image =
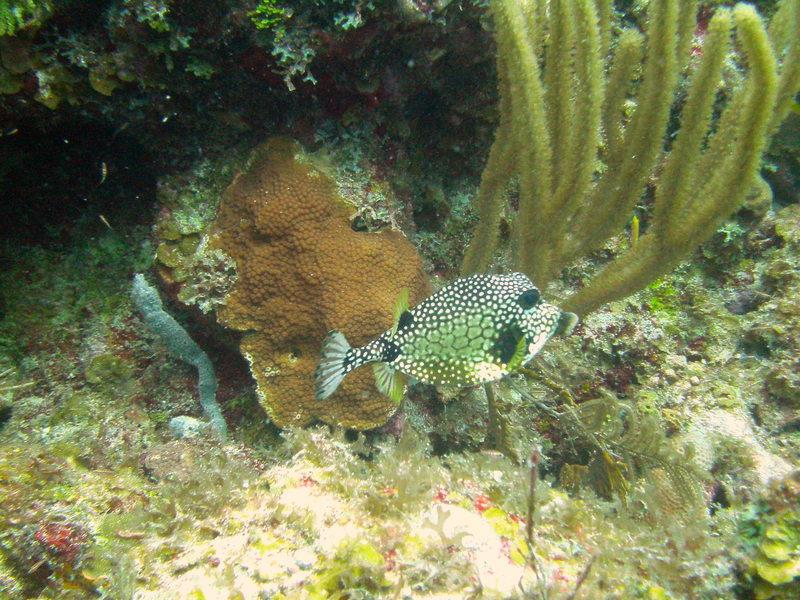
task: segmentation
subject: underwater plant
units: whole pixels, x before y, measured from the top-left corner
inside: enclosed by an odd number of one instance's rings
[[[800,1],[782,0],[768,30],[752,5],[716,9],[700,42],[692,47],[698,3],[692,0],[654,0],[648,4],[647,35],[625,26],[612,44],[612,33],[616,27],[609,0],[497,1],[492,4],[496,28],[500,121],[476,199],[480,220],[461,267],[464,274],[487,271],[497,248],[506,187],[515,176],[519,179],[519,209],[512,233],[513,263],[542,289],[575,259],[587,255],[624,228],[652,178],[656,180],[651,214],[637,242],[603,268],[588,285],[564,300],[563,308],[583,316],[605,303],[632,294],[674,268],[717,230],[718,225],[738,207],[757,182],[758,163],[767,140],[786,116],[800,83],[800,40],[790,32],[800,30]],[[685,96],[678,92],[683,69],[690,71]],[[675,108],[680,108],[678,133],[671,135]],[[731,84],[719,90],[726,66]],[[735,31],[737,53],[731,53],[731,33]],[[720,95],[726,98],[722,111],[716,105]],[[631,108],[630,91],[637,79]]]

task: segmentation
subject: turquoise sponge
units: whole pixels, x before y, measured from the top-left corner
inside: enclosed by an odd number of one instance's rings
[[[134,304],[141,313],[145,323],[152,332],[160,336],[169,351],[179,359],[196,367],[199,375],[198,388],[201,407],[205,416],[223,440],[227,437],[227,427],[216,400],[217,382],[211,361],[206,354],[179,323],[168,313],[164,310],[161,299],[156,289],[148,283],[142,274],[136,274],[133,281],[131,296]]]

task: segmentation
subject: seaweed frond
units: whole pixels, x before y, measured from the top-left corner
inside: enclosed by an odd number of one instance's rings
[[[19,30],[35,24],[45,18],[51,12],[51,7],[49,2],[37,2],[34,0],[0,0],[0,36],[14,35]]]
[[[562,468],[560,478],[565,488],[574,493],[585,482],[589,482],[598,494],[606,498],[617,497],[625,505],[633,483],[641,479],[662,495],[671,495],[676,499],[669,504],[680,506],[685,515],[701,504],[701,483],[704,476],[694,462],[692,447],[678,448],[665,434],[663,426],[655,415],[641,413],[632,405],[621,402],[610,393],[578,404],[570,392],[553,377],[541,370],[526,369],[525,374],[555,393],[559,400],[557,424],[564,430],[565,438],[571,440],[570,459]]]

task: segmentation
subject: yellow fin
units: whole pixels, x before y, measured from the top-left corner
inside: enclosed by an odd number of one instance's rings
[[[392,401],[399,405],[403,399],[406,387],[406,379],[404,375],[387,364],[382,362],[374,363],[373,368],[377,389],[382,393],[389,397]]]
[[[409,293],[408,288],[403,288],[400,292],[394,308],[392,334],[396,333],[401,315],[409,309]]]

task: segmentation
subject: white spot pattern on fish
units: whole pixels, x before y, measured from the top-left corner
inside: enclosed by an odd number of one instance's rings
[[[574,325],[576,317],[542,301],[539,292],[527,276],[519,272],[505,275],[475,275],[457,280],[438,291],[411,310],[401,304],[396,313],[395,326],[362,348],[351,348],[343,334],[335,331],[329,334],[323,344],[321,361],[316,373],[316,397],[321,400],[331,395],[347,373],[367,363],[375,363],[376,381],[379,390],[400,402],[404,389],[404,375],[426,383],[445,386],[467,386],[496,380],[528,362],[556,332]]]

